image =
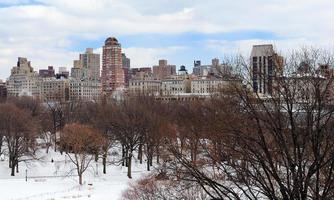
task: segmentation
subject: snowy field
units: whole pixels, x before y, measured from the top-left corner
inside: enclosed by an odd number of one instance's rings
[[[149,173],[147,172],[145,163],[140,165],[134,158],[133,161],[133,177],[131,180],[127,178],[127,168],[122,166],[108,165],[107,170],[107,174],[102,174],[102,166],[101,162],[92,161],[89,168],[84,174],[83,180],[84,184],[79,187],[78,178],[74,170],[73,165],[65,154],[62,155],[58,152],[54,152],[50,148],[50,152],[40,160],[31,162],[26,164],[22,162],[19,165],[19,173],[12,177],[10,175],[10,170],[7,159],[2,158],[0,162],[0,200],[60,200],[67,199],[90,200],[115,200],[120,199],[123,191],[127,188],[129,183],[133,182]],[[28,175],[28,179],[26,182],[26,169]],[[54,162],[50,162],[53,158]]]

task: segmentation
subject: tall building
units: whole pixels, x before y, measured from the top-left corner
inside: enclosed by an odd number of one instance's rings
[[[2,102],[6,100],[7,96],[7,90],[6,83],[1,80],[0,81],[0,102]]]
[[[97,54],[93,52],[93,48],[86,48],[86,49],[85,53],[79,55],[79,60],[74,60],[73,65],[71,69],[71,77],[78,80],[87,80],[96,81],[100,80],[100,54]]]
[[[10,77],[7,80],[7,90],[8,96],[37,96],[39,95],[39,91],[38,84],[39,78],[38,73],[36,73],[31,65],[30,61],[29,61],[25,58],[19,57],[18,60],[17,65],[12,68]]]
[[[195,60],[194,62],[193,73],[194,75],[199,76],[200,76],[201,72],[201,68],[200,70],[201,65],[201,61],[199,60]]]
[[[87,78],[89,80],[99,80],[100,78],[100,54],[96,54],[93,52],[93,48],[87,48],[85,52],[86,53],[80,54],[80,63],[82,66],[82,68],[85,73],[83,74],[87,77],[83,77],[86,79]]]
[[[173,75],[176,75],[176,66],[174,65],[169,65],[167,64],[167,60],[159,60],[159,65],[155,66],[153,66],[153,74],[154,78],[159,79],[161,80],[169,77]]]
[[[126,57],[126,56],[123,52],[122,55],[122,64],[124,72],[125,84],[127,86],[129,85],[129,81],[131,77],[130,66],[130,59]]]
[[[74,60],[73,63],[73,67],[71,69],[71,77],[76,80],[85,80],[85,77],[87,77],[87,71],[83,70],[83,68],[80,60]]]
[[[264,45],[254,45],[251,52],[251,72],[252,72],[251,76],[253,91],[260,94],[271,95],[272,93],[273,83],[275,76],[282,72],[281,60],[283,60],[281,56],[278,56],[274,49],[272,44],[266,44]]]
[[[123,67],[122,58],[122,54],[121,45],[116,38],[112,37],[110,37],[106,39],[105,44],[103,47],[102,68],[102,88],[103,92],[107,94],[111,94],[112,92],[118,88],[126,87],[125,86],[125,75]]]
[[[48,78],[53,77],[55,76],[55,71],[53,67],[54,66],[48,66],[48,69],[40,69],[39,72],[39,76],[43,78],[44,78],[50,77]]]
[[[126,56],[123,52],[122,54],[122,64],[123,68],[130,68],[130,58],[126,57]]]

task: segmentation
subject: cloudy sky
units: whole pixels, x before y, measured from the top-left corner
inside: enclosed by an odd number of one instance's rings
[[[100,51],[104,41],[109,36],[116,36],[121,43],[124,51],[131,60],[131,67],[146,67],[157,63],[159,58],[167,58],[170,64],[185,65],[190,69],[195,58],[207,64],[214,57],[222,58],[226,55],[232,55],[236,53],[248,54],[253,44],[273,43],[278,50],[285,52],[306,45],[319,46],[332,49],[334,45],[334,0],[241,0],[237,1],[225,0],[0,0],[0,79],[4,79],[9,76],[11,67],[15,65],[18,57],[26,57],[31,61],[35,70],[51,65],[56,67],[63,66],[70,68],[73,60],[77,58],[79,53],[90,47]]]

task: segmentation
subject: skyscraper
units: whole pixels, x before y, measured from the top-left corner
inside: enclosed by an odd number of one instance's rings
[[[93,52],[93,48],[86,48],[86,49],[85,53],[81,54],[80,53],[79,60],[74,61],[73,67],[71,70],[71,76],[76,79],[81,80],[89,80],[96,81],[100,80],[100,54],[96,54]]]
[[[105,44],[103,47],[102,68],[102,90],[107,94],[112,94],[110,93],[118,88],[121,88],[125,86],[125,78],[124,71],[122,63],[122,54],[121,45],[116,38],[112,37],[110,37],[106,39]]]
[[[273,45],[269,44],[263,45],[254,45],[251,52],[252,82],[253,91],[257,93],[263,94],[267,94],[271,95],[272,93],[273,83],[275,76],[282,72],[282,66],[278,63],[281,63],[282,57],[277,55],[274,50]]]
[[[80,62],[82,65],[83,70],[84,70],[88,80],[93,80],[95,81],[100,79],[100,54],[96,54],[93,52],[93,48],[87,48],[84,54],[80,54]]]
[[[159,79],[161,80],[166,78],[172,75],[176,75],[176,66],[174,65],[168,65],[168,64],[167,60],[162,60],[164,59],[160,60],[159,61],[159,65],[155,66],[153,66],[153,74],[154,78]]]
[[[124,72],[125,80],[125,85],[128,86],[130,78],[131,78],[130,69],[130,59],[126,57],[126,56],[123,52],[122,55],[122,64]]]

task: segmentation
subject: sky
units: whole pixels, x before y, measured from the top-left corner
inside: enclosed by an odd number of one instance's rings
[[[184,65],[191,71],[194,60],[201,60],[203,64],[209,64],[212,58],[220,58],[241,53],[247,57],[253,45],[258,44],[272,43],[279,52],[288,52],[306,46],[312,46],[330,49],[334,48],[334,2],[330,0],[243,0],[236,1],[226,0],[83,0],[0,0],[0,79],[5,80],[10,74],[10,69],[16,65],[17,57],[27,57],[36,71],[51,65],[57,68],[63,66],[71,68],[74,59],[78,59],[79,53],[84,52],[87,47],[93,48],[100,53],[105,39],[111,36],[116,37],[122,45],[122,50],[131,60],[131,67],[150,67],[158,63],[158,59],[167,59],[170,64]]]

